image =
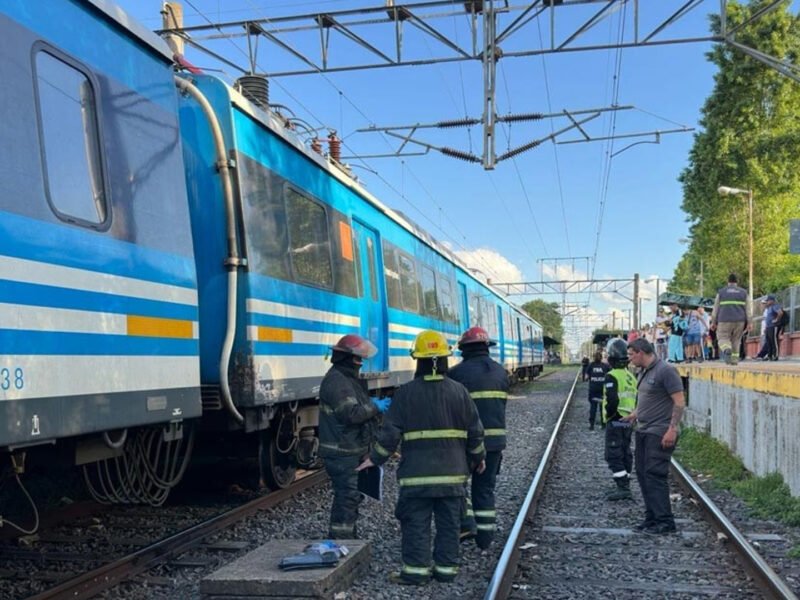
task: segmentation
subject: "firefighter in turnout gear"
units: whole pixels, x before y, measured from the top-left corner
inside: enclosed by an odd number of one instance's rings
[[[630,484],[630,476],[633,460],[631,449],[632,428],[631,423],[622,419],[635,410],[636,404],[637,383],[635,377],[628,369],[627,343],[618,337],[609,341],[607,348],[608,361],[611,367],[606,376],[603,392],[602,417],[605,424],[605,457],[612,474],[616,488],[607,494],[606,499],[611,500],[631,499]]]
[[[475,404],[484,428],[484,442],[486,450],[486,468],[482,474],[473,473],[471,485],[471,506],[476,527],[476,544],[483,550],[491,544],[496,529],[495,489],[496,479],[502,459],[502,452],[506,446],[506,403],[509,387],[509,380],[505,369],[491,358],[489,348],[495,345],[485,330],[479,327],[474,327],[467,330],[460,338],[458,344],[462,354],[462,362],[448,372],[449,377],[465,386]],[[471,529],[472,519],[462,523],[462,535]]]
[[[443,335],[426,329],[416,337],[411,354],[418,361],[414,379],[397,389],[369,458],[359,466],[359,470],[384,463],[402,442],[401,458],[397,473],[399,495],[395,513],[401,525],[402,539],[402,567],[400,572],[389,575],[392,582],[411,585],[423,585],[433,577],[440,581],[451,581],[457,576],[459,565],[459,536],[461,508],[467,482],[471,472],[485,470],[484,434],[479,415],[465,387],[445,376],[450,349]],[[435,519],[436,531],[431,562],[431,516]]]
[[[378,351],[373,344],[357,335],[345,335],[332,348],[331,366],[320,386],[320,411],[319,420],[320,443],[318,455],[324,459],[325,468],[330,478],[334,496],[331,511],[328,537],[334,539],[352,539],[357,537],[356,523],[362,495],[357,489],[358,477],[355,469],[368,452],[376,431],[379,409],[369,397],[365,381],[359,379],[359,371],[364,359],[371,358]]]

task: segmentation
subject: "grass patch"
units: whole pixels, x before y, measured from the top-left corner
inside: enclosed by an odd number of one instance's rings
[[[787,552],[787,557],[792,558],[800,558],[800,545],[796,545],[798,546],[795,546]]]
[[[755,516],[779,521],[792,526],[800,526],[800,498],[794,498],[780,473],[773,473],[763,476],[756,476],[746,470],[740,459],[734,455],[724,444],[694,429],[684,429],[675,455],[678,460],[695,471],[711,477],[716,486],[729,490],[735,495],[741,498]],[[796,546],[790,552],[791,557],[800,558],[800,546]]]

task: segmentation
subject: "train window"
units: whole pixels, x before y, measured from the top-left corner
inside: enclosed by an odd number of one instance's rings
[[[478,296],[474,294],[470,294],[469,299],[469,327],[479,326],[483,328],[484,324],[480,308],[480,304]]]
[[[421,265],[421,281],[424,312],[428,316],[440,319],[434,271],[426,265]]]
[[[439,304],[441,309],[443,321],[457,322],[457,317],[454,305],[454,299],[453,288],[451,280],[437,273],[437,290],[439,298]]]
[[[96,227],[106,224],[108,216],[99,130],[97,103],[93,86],[87,74],[48,52],[40,51],[35,54],[36,91],[47,196],[54,212],[63,220]]]
[[[399,250],[397,253],[400,277],[400,288],[404,310],[411,312],[419,313],[420,311],[418,288],[415,263],[412,257]]]
[[[360,278],[360,255],[357,249],[356,242],[357,235],[353,230],[347,217],[329,207],[328,211],[332,217],[332,229],[334,240],[334,257],[333,264],[335,272],[335,292],[357,298],[360,294],[358,278]]]
[[[396,249],[390,244],[385,241],[383,245],[384,271],[388,305],[394,308],[402,309],[402,305],[400,289],[400,277],[397,264]]]
[[[371,292],[371,299],[377,301],[379,297],[378,294],[378,286],[376,270],[376,266],[377,258],[372,238],[367,236],[366,241],[368,266],[368,270]]]
[[[288,247],[288,239],[286,223],[286,209],[283,196],[284,182],[247,156],[240,153],[236,156],[240,174],[240,191],[246,226],[247,254],[249,268],[256,273],[285,280],[291,280]]]
[[[323,206],[300,194],[292,188],[286,188],[287,216],[290,245],[289,251],[296,280],[329,289],[333,286],[333,279],[327,216]]]

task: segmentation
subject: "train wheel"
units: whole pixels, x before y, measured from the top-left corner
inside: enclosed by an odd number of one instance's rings
[[[288,487],[294,481],[297,467],[294,450],[291,446],[289,452],[282,452],[278,442],[283,441],[270,431],[261,433],[259,448],[259,460],[262,481],[271,489],[282,489]]]

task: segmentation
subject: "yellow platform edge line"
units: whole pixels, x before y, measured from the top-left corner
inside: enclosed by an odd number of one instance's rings
[[[702,380],[773,395],[800,399],[800,373],[753,371],[746,370],[740,366],[727,368],[697,368],[681,365],[675,365],[681,376]]]
[[[193,339],[193,321],[184,320],[142,316],[134,315],[127,315],[127,334],[131,336]]]

